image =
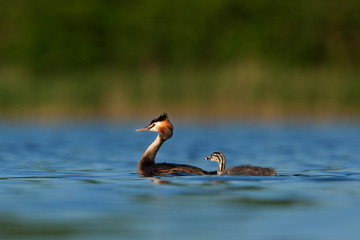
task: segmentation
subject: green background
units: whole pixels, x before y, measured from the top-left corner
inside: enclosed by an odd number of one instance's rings
[[[310,1],[248,0],[207,0],[185,1],[149,0],[117,1],[73,0],[58,1],[38,0],[2,0],[0,10],[0,112],[2,116],[55,118],[64,117],[100,117],[121,118],[142,115],[155,115],[164,110],[178,116],[221,117],[277,117],[290,116],[351,117],[360,115],[360,2],[353,0],[336,1],[314,0]]]

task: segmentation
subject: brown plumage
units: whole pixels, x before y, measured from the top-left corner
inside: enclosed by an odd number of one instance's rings
[[[215,152],[208,156],[203,159],[218,162],[219,166],[218,169],[217,174],[221,176],[226,175],[247,175],[268,176],[276,176],[276,171],[272,168],[264,168],[256,166],[246,165],[235,166],[227,168],[225,168],[226,163],[226,159],[224,154],[220,152]]]
[[[146,127],[135,130],[138,131],[154,131],[159,133],[157,137],[154,142],[150,145],[143,155],[139,162],[137,169],[137,174],[148,177],[153,176],[158,176],[170,174],[178,175],[182,173],[195,174],[203,175],[208,174],[208,172],[200,168],[193,166],[184,164],[162,163],[155,163],[155,158],[158,151],[163,143],[167,140],[172,137],[173,133],[173,126],[169,120],[167,115],[165,112],[156,119],[152,120],[150,124]]]

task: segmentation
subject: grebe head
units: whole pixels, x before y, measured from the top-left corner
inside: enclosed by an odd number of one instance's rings
[[[173,126],[169,120],[168,116],[166,113],[162,113],[158,118],[152,120],[150,124],[147,126],[143,128],[138,129],[135,131],[151,131],[158,132],[161,139],[166,140],[172,137],[173,133]]]
[[[215,152],[213,153],[207,157],[204,158],[204,160],[208,160],[213,161],[220,163],[221,160],[224,159],[225,156],[224,156],[222,152]]]

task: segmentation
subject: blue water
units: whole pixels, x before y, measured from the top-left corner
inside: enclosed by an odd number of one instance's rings
[[[227,123],[208,125],[175,123],[174,136],[163,145],[157,157],[157,161],[192,164],[208,170],[217,170],[216,163],[202,159],[215,150],[226,153],[228,166],[250,164],[275,168],[279,175],[275,177],[238,176],[170,176],[155,178],[144,178],[136,174],[137,163],[143,152],[157,135],[150,132],[133,132],[144,124],[118,124],[102,122],[38,124],[31,123],[4,122],[0,122],[0,239],[176,239],[303,239],[360,239],[360,123],[250,123]]]

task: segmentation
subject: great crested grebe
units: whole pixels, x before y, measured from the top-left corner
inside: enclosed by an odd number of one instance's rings
[[[186,173],[203,175],[208,174],[208,172],[200,168],[194,166],[182,164],[164,163],[155,163],[155,157],[162,144],[167,140],[172,137],[173,133],[173,126],[169,120],[167,115],[168,114],[164,113],[157,118],[151,121],[151,123],[146,127],[135,130],[138,131],[153,131],[159,133],[157,137],[153,143],[149,146],[141,158],[138,165],[137,169],[137,173],[140,175],[149,177],[150,176],[157,176],[169,174]]]
[[[225,155],[223,153],[219,152],[214,152],[209,156],[204,158],[204,160],[208,160],[218,162],[219,165],[218,168],[217,174],[221,176],[226,175],[248,175],[267,176],[276,176],[276,171],[272,168],[264,168],[256,166],[247,165],[233,166],[225,169],[226,161]]]

